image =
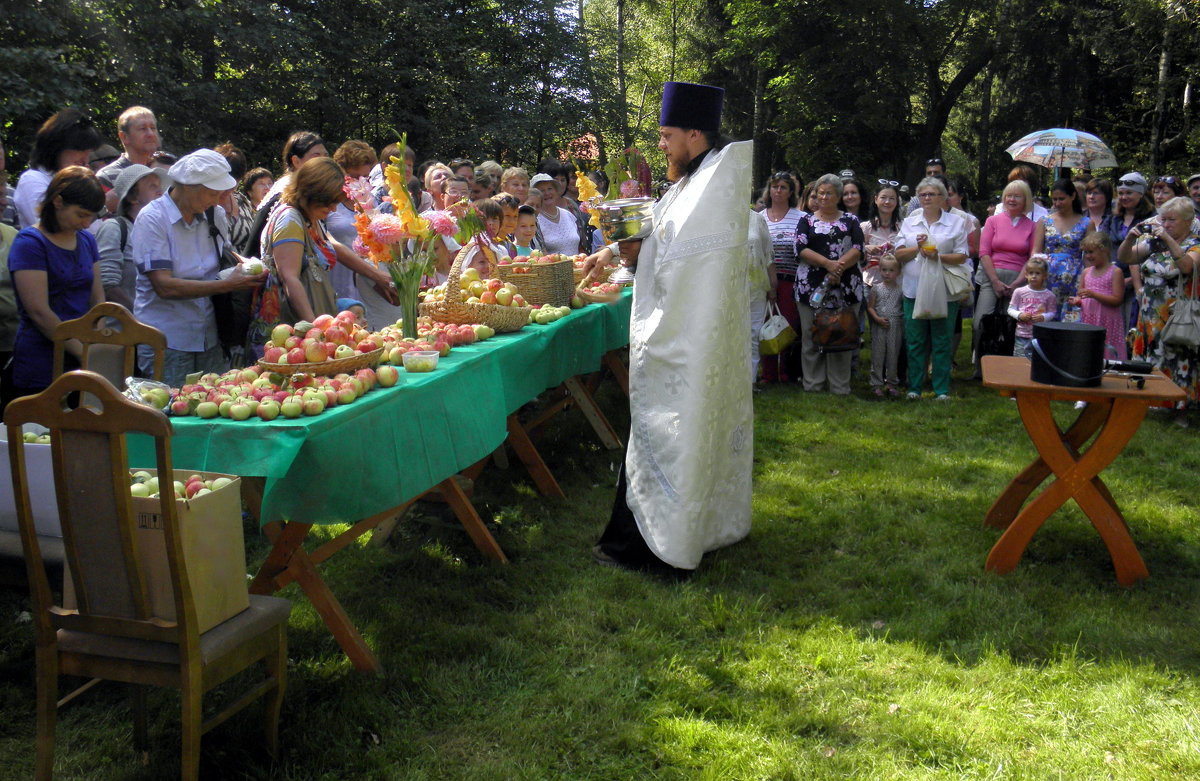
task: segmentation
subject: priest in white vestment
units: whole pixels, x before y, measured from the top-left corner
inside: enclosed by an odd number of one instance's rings
[[[740,541],[750,530],[753,417],[749,367],[748,298],[749,256],[747,246],[752,143],[722,144],[719,133],[724,90],[706,85],[670,82],[664,88],[659,147],[665,152],[673,185],[655,207],[654,227],[638,253],[630,332],[630,384],[631,432],[611,521],[592,553],[599,563],[637,569],[694,570],[706,552]]]

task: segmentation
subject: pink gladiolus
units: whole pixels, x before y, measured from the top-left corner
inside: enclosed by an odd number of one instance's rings
[[[384,244],[395,244],[408,238],[403,223],[398,216],[387,214],[382,214],[374,217],[371,222],[371,230],[377,240]]]
[[[358,255],[362,257],[365,257],[369,255],[369,250],[360,237],[356,237],[352,243],[351,249]]]
[[[369,181],[366,177],[362,177],[355,179],[346,177],[343,189],[347,196],[352,200],[364,207],[369,208],[373,205],[374,199],[372,193],[372,188]]]
[[[454,236],[458,231],[458,226],[452,215],[444,211],[433,211],[428,217],[431,227],[435,233],[444,236]]]

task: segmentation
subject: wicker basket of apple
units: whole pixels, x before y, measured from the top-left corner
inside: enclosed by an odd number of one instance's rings
[[[611,303],[616,301],[620,298],[622,286],[618,284],[609,282],[598,282],[587,286],[582,286],[575,292],[581,299],[589,303]]]
[[[220,375],[210,373],[201,376],[198,381],[181,387],[170,404],[170,415],[175,416],[191,416],[207,419],[224,418],[236,421],[255,419],[270,421],[278,417],[293,418],[317,415],[331,407],[352,403],[377,385],[390,388],[401,379],[395,366],[384,365],[375,370],[364,367],[352,373],[340,373],[333,376],[317,376],[300,372],[288,375],[265,370],[257,366],[232,370]]]
[[[514,260],[503,257],[497,260],[496,277],[503,282],[518,286],[525,300],[532,306],[550,305],[555,306],[567,306],[573,294],[575,285],[573,274],[574,265],[571,259],[561,254],[544,254],[539,250],[533,250],[526,260]]]
[[[286,375],[300,372],[325,376],[349,372],[378,364],[383,351],[383,340],[376,334],[370,333],[359,325],[355,315],[347,310],[333,316],[326,314],[316,317],[312,323],[302,321],[294,325],[279,324],[272,330],[270,341],[264,345],[263,357],[257,362],[266,370]]]
[[[463,248],[456,257],[444,284],[426,291],[419,308],[420,314],[442,323],[465,324],[483,324],[501,333],[517,331],[528,323],[530,308],[516,286],[496,278],[484,279],[475,268],[461,269],[469,250],[469,246]]]

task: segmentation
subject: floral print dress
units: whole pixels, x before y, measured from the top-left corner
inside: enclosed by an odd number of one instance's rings
[[[852,249],[863,250],[863,233],[858,218],[843,212],[831,222],[824,221],[816,214],[805,213],[797,224],[795,246],[799,261],[795,290],[796,302],[808,305],[810,297],[821,285],[827,274],[826,269],[805,263],[800,257],[803,250],[810,249],[832,260],[837,260]],[[861,272],[857,263],[843,271],[839,284],[830,287],[821,304],[822,308],[838,309],[865,300],[864,287]]]
[[[1140,266],[1143,283],[1139,313],[1132,346],[1132,359],[1150,362],[1187,392],[1187,408],[1200,408],[1200,368],[1197,364],[1200,359],[1200,353],[1163,344],[1160,337],[1177,294],[1181,274],[1175,260],[1169,252],[1164,249],[1151,253]],[[1200,246],[1200,238],[1192,234],[1179,243],[1184,252]],[[1190,294],[1192,278],[1184,277],[1185,288]],[[1200,254],[1192,252],[1193,259],[1200,263]]]
[[[1080,244],[1090,226],[1090,219],[1084,214],[1066,234],[1059,232],[1052,215],[1043,218],[1044,234],[1044,253],[1050,258],[1046,288],[1054,292],[1058,300],[1057,319],[1061,322],[1077,322],[1080,318],[1080,310],[1068,304],[1068,299],[1077,295],[1079,279],[1083,266]]]

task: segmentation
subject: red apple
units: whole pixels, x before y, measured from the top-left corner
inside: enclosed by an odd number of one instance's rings
[[[289,349],[287,356],[287,364],[299,364],[304,363],[307,361],[304,349],[298,346]]]
[[[323,342],[307,339],[305,339],[304,355],[307,362],[323,362],[327,360],[327,354]]]
[[[487,291],[494,293],[502,288],[504,283],[500,279],[492,278],[487,280],[485,284]]]
[[[399,372],[395,366],[387,365],[379,367],[376,371],[377,380],[379,385],[384,388],[389,388],[395,385],[399,378]]]
[[[313,324],[314,328],[325,330],[334,323],[334,316],[327,314],[322,314],[313,319]]]
[[[297,347],[300,347],[302,343],[302,338],[297,335],[288,336],[287,338],[282,346],[289,351]]]

